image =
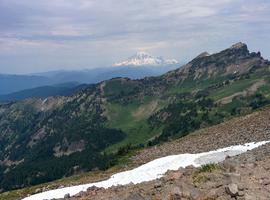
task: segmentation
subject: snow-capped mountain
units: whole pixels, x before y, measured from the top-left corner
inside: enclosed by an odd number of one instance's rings
[[[173,65],[178,64],[178,61],[174,59],[164,59],[161,57],[155,57],[145,52],[137,52],[136,54],[124,61],[113,64],[113,66],[139,66],[156,65]]]

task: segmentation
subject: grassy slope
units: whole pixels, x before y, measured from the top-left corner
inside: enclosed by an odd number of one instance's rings
[[[266,84],[258,88],[258,92],[260,92],[270,99],[270,77],[266,77],[268,78],[265,78],[266,82]]]
[[[250,87],[253,83],[257,81],[256,79],[248,79],[246,80],[238,81],[229,85],[226,86],[218,90],[210,95],[214,100],[218,100],[231,95],[235,94],[235,93],[243,91],[245,89]]]
[[[181,86],[177,85],[169,89],[168,94],[178,94],[195,91],[207,89],[206,88],[213,84],[222,82],[228,79],[228,77],[226,76],[219,76],[217,77],[210,77],[212,78],[207,77],[203,78],[198,82],[197,82],[192,79],[187,79],[180,85]]]
[[[120,129],[126,133],[127,135],[126,139],[118,143],[107,148],[107,151],[110,152],[117,150],[121,146],[131,143],[134,145],[145,144],[148,140],[157,135],[161,131],[157,130],[151,130],[147,122],[148,117],[154,112],[164,107],[164,103],[149,97],[143,100],[143,103],[134,102],[125,106],[115,103],[107,103],[107,114],[109,121],[107,124],[108,127],[113,128]]]
[[[129,104],[124,106],[117,103],[107,103],[107,115],[109,119],[107,126],[111,128],[115,128],[120,129],[126,133],[127,135],[126,139],[117,144],[113,145],[105,150],[109,152],[114,152],[121,146],[131,143],[135,145],[141,144],[145,144],[148,140],[160,134],[162,128],[158,130],[151,130],[147,122],[148,117],[155,112],[160,109],[165,107],[169,103],[165,101],[157,100],[152,97],[145,97],[143,101],[139,103],[135,101]],[[266,83],[265,85],[259,87],[258,91],[269,96],[270,92],[270,81],[267,76],[263,76],[260,72],[259,74],[253,74],[250,78],[236,81],[230,84],[214,90],[211,90],[210,98],[214,99],[216,101],[247,89],[251,87],[255,83],[263,79],[268,80]],[[210,78],[203,80],[199,83],[192,81],[186,80],[181,86],[177,85],[168,90],[165,95],[171,96],[183,93],[196,91],[205,89],[214,83],[219,83],[229,79],[225,76],[215,78]],[[219,106],[215,111],[218,112],[230,113],[233,109],[242,105],[242,102],[236,99],[233,100],[233,101],[224,105]],[[116,87],[112,87],[110,92],[118,92]],[[153,104],[156,104],[154,110],[153,108]]]

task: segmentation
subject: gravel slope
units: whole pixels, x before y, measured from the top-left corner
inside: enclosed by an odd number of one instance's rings
[[[256,112],[246,116],[232,119],[224,123],[214,126],[207,128],[201,129],[187,136],[177,140],[170,142],[165,143],[161,145],[145,149],[140,152],[135,156],[131,159],[136,163],[139,164],[147,162],[156,158],[163,157],[168,155],[172,155],[184,153],[198,153],[203,152],[210,151],[214,149],[223,148],[230,146],[252,142],[266,141],[270,139],[270,108],[264,109],[266,110]]]
[[[93,187],[88,189],[86,193],[81,193],[74,197],[65,199],[76,199],[84,200],[88,199],[101,200],[105,199],[118,200],[138,200],[149,199],[161,200],[165,199],[172,200],[182,199],[207,200],[225,200],[229,199],[250,200],[270,200],[270,143],[254,150],[250,151],[239,156],[228,158],[223,162],[217,165],[214,170],[203,172],[193,167],[181,168],[175,171],[170,171],[161,179],[140,184],[114,187],[107,190]],[[199,130],[183,138],[154,147],[142,150],[136,156],[132,157],[133,162],[137,165],[148,162],[156,158],[183,153],[198,153],[228,146],[256,141],[270,140],[270,108],[242,117],[236,118],[212,127]]]

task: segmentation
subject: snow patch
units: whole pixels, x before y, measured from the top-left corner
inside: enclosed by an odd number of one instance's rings
[[[44,111],[45,110],[43,106],[48,100],[46,97],[42,102],[41,106],[42,104],[41,109],[41,111]]]
[[[46,98],[42,101],[42,105],[44,105],[48,100],[48,98]]]
[[[30,196],[22,200],[40,200],[58,198],[64,198],[65,194],[70,194],[71,197],[77,194],[82,191],[86,191],[88,188],[93,186],[107,188],[114,186],[121,185],[125,185],[131,183],[136,184],[157,179],[162,177],[168,170],[176,170],[181,167],[185,168],[190,165],[197,167],[206,164],[213,163],[217,163],[223,161],[228,156],[235,156],[243,153],[258,147],[265,144],[269,143],[270,141],[264,141],[256,143],[254,142],[241,145],[232,146],[208,152],[201,153],[195,154],[187,154],[173,155],[165,157],[160,158],[152,161],[132,170],[119,173],[112,175],[110,179],[104,181],[93,183],[75,186],[69,187],[48,191]]]

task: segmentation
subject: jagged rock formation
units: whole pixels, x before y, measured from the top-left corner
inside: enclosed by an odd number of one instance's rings
[[[240,76],[246,74],[255,70],[269,66],[269,61],[262,59],[260,52],[256,53],[250,53],[248,49],[246,44],[242,43],[238,43],[233,45],[229,48],[225,50],[215,54],[210,55],[207,53],[203,53],[198,56],[190,62],[177,70],[168,73],[164,76],[171,81],[179,81],[183,82],[184,80],[189,79],[197,80],[202,78],[206,79],[215,76],[219,75],[223,76],[228,75],[236,75]]]

